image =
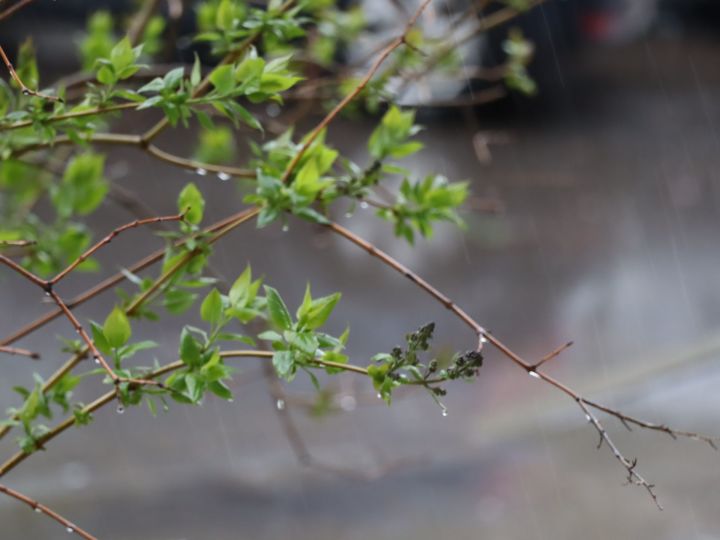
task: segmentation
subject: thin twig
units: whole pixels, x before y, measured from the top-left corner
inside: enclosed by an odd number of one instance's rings
[[[97,538],[47,506],[15,490],[10,488],[3,484],[0,484],[0,492],[25,504],[35,511],[44,514],[64,527],[67,532],[75,534],[86,540],[97,540]]]
[[[0,56],[12,78],[20,88],[22,93],[27,96],[33,96],[52,101],[61,101],[59,97],[55,96],[50,96],[31,89],[25,85],[25,84],[18,75],[1,45],[0,48]],[[2,20],[2,14],[0,14],[0,20]],[[18,3],[15,7],[20,6]],[[6,12],[10,11],[10,7]]]
[[[630,460],[622,454],[597,418],[587,406],[586,402],[581,397],[577,397],[576,402],[586,415],[587,420],[591,423],[598,433],[600,437],[599,448],[604,441],[610,449],[614,456],[625,468],[627,472],[627,479],[628,483],[643,487],[648,493],[660,511],[663,509],[654,490],[654,484],[650,484],[646,479],[637,472],[637,459]]]
[[[432,0],[425,0],[415,12],[406,25],[404,32],[389,43],[379,54],[359,84],[354,87],[323,119],[305,138],[304,143],[287,166],[282,177],[282,182],[287,183],[291,174],[303,156],[320,134],[348,104],[358,96],[372,79],[380,67],[393,52],[402,45],[407,43],[406,38],[408,34],[417,21],[420,16]]]
[[[483,346],[482,341],[486,340],[505,356],[533,377],[542,380],[556,388],[584,406],[592,407],[613,416],[627,426],[630,423],[646,429],[664,432],[674,437],[683,437],[695,440],[704,441],[714,448],[718,439],[691,432],[679,431],[664,425],[645,422],[629,416],[621,412],[583,398],[580,394],[558,380],[542,372],[536,371],[533,365],[524,360],[492,334],[486,331],[477,322],[445,295],[415,273],[389,255],[345,228],[335,223],[328,223],[326,227],[360,247],[385,264],[408,279],[434,298],[454,314],[475,332],[480,339],[479,347]],[[652,485],[647,483],[640,483],[638,476],[630,475],[636,480],[636,484],[640,485],[650,492],[654,502],[658,503],[651,489]],[[608,444],[611,449],[617,450],[614,445]],[[606,440],[610,438],[602,437]]]
[[[7,346],[0,346],[0,353],[28,357],[32,359],[39,359],[40,355],[36,352],[25,349]]]

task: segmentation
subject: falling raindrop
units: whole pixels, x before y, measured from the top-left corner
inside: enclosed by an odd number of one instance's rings
[[[529,376],[530,376],[537,379],[540,379],[540,375],[535,371],[533,370],[531,370],[528,372]]]
[[[361,201],[360,204],[360,208],[365,209],[366,209],[370,206],[369,205],[366,201]]]
[[[217,173],[217,178],[222,181],[226,181],[230,180],[231,176],[231,175],[225,172],[222,171]]]
[[[123,405],[118,405],[116,410],[117,414],[123,414],[125,411],[125,409]]]
[[[276,403],[276,405],[277,409],[281,411],[285,409],[286,405],[285,400],[281,399],[278,399]]]
[[[341,396],[340,402],[340,406],[344,411],[349,412],[355,410],[357,402],[354,396],[348,394]]]
[[[206,176],[207,174],[207,170],[203,168],[197,168],[195,172],[196,172],[197,175],[202,176]]]

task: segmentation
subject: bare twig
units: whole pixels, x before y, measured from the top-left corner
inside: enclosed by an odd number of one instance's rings
[[[38,359],[41,357],[38,353],[25,349],[7,346],[0,346],[0,353],[28,357],[32,359]]]
[[[681,437],[703,441],[715,448],[717,439],[696,433],[676,430],[664,425],[646,422],[627,415],[619,411],[586,399],[574,390],[558,380],[535,369],[535,365],[528,363],[493,335],[487,332],[477,322],[445,295],[392,257],[338,224],[330,223],[326,227],[360,247],[385,264],[408,279],[434,298],[454,314],[476,333],[480,340],[479,348],[485,339],[505,356],[533,377],[544,381],[567,395],[580,404],[582,408],[591,407],[613,416],[625,425],[632,424],[646,429],[664,432],[673,437]],[[657,501],[651,485],[635,472],[635,464],[624,458],[620,460],[626,467],[628,462],[632,466],[628,471],[635,484],[642,486],[649,492],[656,505]],[[615,454],[622,456],[602,428],[598,429],[599,423],[595,418],[594,426],[601,434]],[[546,358],[555,356],[552,352]],[[588,415],[592,421],[594,416]]]
[[[44,514],[58,523],[63,526],[68,533],[73,533],[87,540],[98,540],[92,535],[55,511],[50,508],[23,494],[0,483],[0,492],[25,504],[35,511]]]
[[[43,94],[26,86],[24,82],[20,79],[2,46],[0,46],[0,56],[12,78],[19,87],[24,95],[39,97],[51,101],[59,101],[60,97]],[[2,14],[0,14],[0,20],[2,20]],[[17,8],[20,4],[12,7]],[[10,8],[4,13],[7,13],[11,8]]]

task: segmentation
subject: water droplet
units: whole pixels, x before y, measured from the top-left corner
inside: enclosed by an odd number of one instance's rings
[[[447,417],[448,416],[448,412],[446,408],[443,408],[442,411],[442,415],[443,417]]]
[[[283,224],[282,228],[282,232],[288,232],[289,228],[289,225],[287,224]]]
[[[382,399],[382,394],[380,393],[378,393],[377,396],[378,399]]]
[[[531,370],[528,372],[529,376],[530,376],[537,379],[540,379],[540,375],[535,371],[533,370]]]
[[[585,416],[586,420],[588,423],[592,422],[592,417],[591,419],[590,415],[586,414]]]
[[[276,403],[276,405],[277,409],[281,411],[285,409],[286,405],[285,401],[282,399],[278,399]]]
[[[229,403],[234,403],[234,399],[231,398],[226,401]]]
[[[71,534],[75,532],[74,528],[68,526],[67,528],[66,526],[66,531]]]
[[[488,342],[488,340],[485,335],[481,335],[480,340],[481,344],[482,342],[483,344]]]
[[[206,176],[207,174],[207,170],[203,168],[197,168],[195,172],[196,172],[197,175],[202,176]]]
[[[351,218],[353,214],[350,212],[346,212],[345,214],[345,218]]]
[[[99,365],[101,363],[100,360],[99,356],[95,355],[94,358],[94,363]]]
[[[370,206],[369,205],[366,201],[361,201],[360,204],[360,208],[365,209],[366,209]]]
[[[217,173],[217,178],[222,181],[226,181],[230,180],[231,176],[231,175],[225,172],[222,171]]]
[[[49,291],[46,291],[45,294],[46,297],[50,297],[51,295]]]
[[[38,513],[42,513],[42,511],[40,507],[39,506],[35,506],[34,508],[34,512]]]
[[[118,405],[116,410],[117,414],[123,414],[125,411],[125,409],[123,405]]]

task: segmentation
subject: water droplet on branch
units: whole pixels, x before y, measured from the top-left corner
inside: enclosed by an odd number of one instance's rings
[[[125,409],[123,405],[118,405],[116,410],[117,414],[123,414],[125,411]]]
[[[285,409],[286,405],[285,400],[281,399],[278,399],[276,403],[276,405],[277,409],[281,411]]]
[[[231,175],[225,172],[222,171],[217,173],[217,178],[222,181],[226,181],[230,180],[231,176]]]
[[[206,176],[207,174],[207,170],[203,168],[197,168],[195,172],[196,172],[197,175],[202,176]]]
[[[535,379],[539,379],[541,378],[539,374],[535,371],[534,370],[530,370],[528,373],[530,377],[537,378]]]

